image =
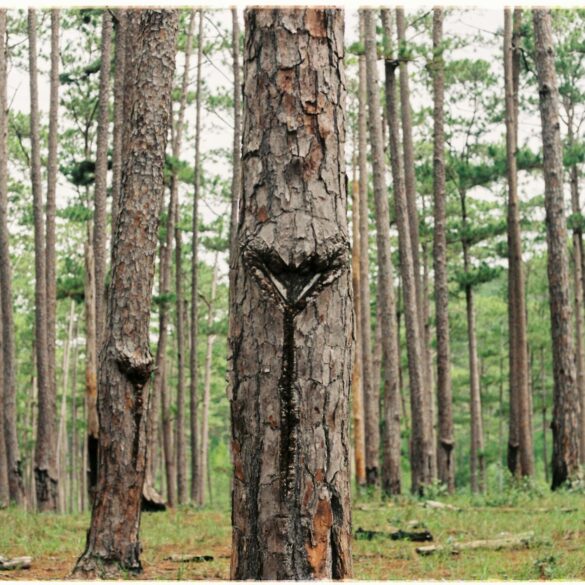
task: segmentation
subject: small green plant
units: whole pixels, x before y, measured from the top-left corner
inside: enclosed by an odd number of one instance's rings
[[[538,573],[538,577],[542,579],[551,579],[555,577],[555,572],[557,561],[556,557],[553,555],[548,555],[543,557],[540,557],[534,561],[534,565]]]

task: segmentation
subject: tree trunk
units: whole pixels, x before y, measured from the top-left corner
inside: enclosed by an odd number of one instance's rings
[[[364,32],[368,98],[369,128],[373,169],[379,275],[378,302],[380,306],[380,320],[378,324],[382,332],[381,340],[384,380],[384,466],[383,489],[386,493],[395,494],[400,493],[400,456],[399,452],[400,436],[400,421],[398,387],[398,346],[395,303],[393,284],[393,270],[390,251],[389,214],[385,174],[384,149],[380,114],[381,112],[378,85],[375,26],[376,14],[373,10],[365,10],[359,14],[364,19]],[[366,402],[366,421],[372,418],[378,426],[378,410],[370,402]],[[367,472],[377,475],[377,460],[367,465],[375,463],[376,467]]]
[[[454,437],[452,401],[451,364],[448,303],[449,292],[448,283],[446,226],[445,151],[444,120],[444,89],[443,26],[444,12],[442,8],[435,8],[433,12],[433,48],[434,54],[433,67],[434,123],[433,161],[434,221],[433,262],[435,277],[435,297],[437,360],[437,393],[439,417],[439,426],[437,450],[438,476],[440,481],[447,486],[449,493],[453,493],[455,489],[455,470]]]
[[[361,352],[362,340],[361,327],[363,323],[361,316],[360,254],[361,250],[360,235],[360,185],[356,175],[355,153],[354,151],[353,162],[352,197],[352,277],[353,297],[356,331],[355,353],[352,374],[352,422],[354,442],[353,444],[356,482],[359,487],[366,486],[365,445],[365,432],[363,403],[362,350]]]
[[[518,125],[516,103],[518,99],[518,90],[516,70],[519,70],[521,11],[514,10],[514,22],[512,26],[512,13],[510,9],[505,9],[504,50],[507,168],[508,190],[508,261],[509,265],[508,288],[508,296],[510,399],[510,424],[508,450],[508,466],[511,473],[520,476],[532,476],[534,472],[534,465],[532,439],[528,360],[527,349],[527,334],[525,290],[520,223],[520,203],[517,186],[517,164],[516,160]]]
[[[51,59],[50,82],[49,128],[48,143],[46,221],[46,239],[45,243],[46,265],[47,333],[48,380],[51,396],[57,396],[56,370],[56,237],[55,232],[56,210],[56,193],[58,166],[58,117],[59,95],[59,58],[60,10],[52,9],[51,14]],[[65,486],[61,486],[59,491],[61,492]],[[56,461],[57,467],[60,462]]]
[[[208,306],[207,325],[206,354],[204,368],[204,389],[201,418],[201,431],[200,452],[199,456],[200,466],[198,497],[198,505],[205,505],[205,484],[208,472],[208,454],[209,432],[209,410],[211,387],[212,360],[213,347],[216,335],[209,332],[213,327],[214,313],[214,304],[216,296],[217,283],[218,253],[216,250],[214,261],[211,283],[211,288]]]
[[[231,403],[234,469],[233,488],[233,535],[231,573],[232,579],[351,579],[349,449],[349,393],[351,384],[353,313],[351,303],[343,144],[344,138],[343,11],[338,9],[289,8],[277,9],[258,8],[246,10],[244,93],[243,212],[238,231],[239,251],[232,310],[240,316],[230,322],[229,394]]]
[[[81,511],[81,504],[80,495],[81,483],[79,480],[78,467],[79,459],[79,442],[77,426],[78,415],[77,404],[77,383],[78,349],[78,321],[76,318],[73,338],[74,342],[72,362],[73,366],[72,375],[72,394],[71,399],[72,403],[71,412],[71,422],[72,426],[71,439],[70,466],[70,481],[72,488],[72,493],[70,513]]]
[[[359,103],[358,126],[359,205],[360,276],[360,323],[359,330],[361,337],[361,342],[358,346],[361,351],[362,386],[364,418],[366,480],[369,485],[375,485],[378,480],[378,470],[380,435],[379,430],[379,380],[373,379],[369,276],[369,245],[368,182],[367,159],[367,132],[368,128],[367,107],[367,85],[366,62],[365,54],[359,54],[359,78],[358,99]],[[363,25],[363,16],[360,14],[360,39],[363,45],[364,36]]]
[[[544,346],[541,346],[540,351],[540,370],[541,392],[541,399],[542,403],[541,407],[542,421],[543,445],[543,461],[545,481],[547,484],[549,481],[549,476],[548,467],[549,463],[547,453],[547,429],[549,428],[547,425],[547,403],[546,380],[546,374],[544,362]]]
[[[422,494],[425,486],[432,482],[435,457],[430,433],[430,402],[426,388],[425,371],[424,346],[421,334],[421,314],[418,308],[416,283],[418,276],[414,270],[406,191],[404,186],[402,164],[399,148],[399,121],[396,106],[395,63],[392,53],[390,11],[384,10],[385,71],[385,89],[393,183],[396,219],[399,237],[401,273],[403,289],[404,309],[411,403],[412,423],[411,443],[412,447],[411,460],[411,492]]]
[[[569,274],[567,244],[567,230],[563,197],[562,162],[562,153],[558,107],[558,90],[556,76],[550,11],[545,9],[533,9],[539,99],[542,127],[547,237],[547,255],[553,358],[554,396],[553,420],[551,424],[553,431],[552,489],[558,488],[577,474],[579,469],[579,442],[580,399],[576,382],[575,357],[571,328],[572,312],[569,290]]]
[[[124,83],[126,72],[125,64],[127,47],[126,38],[126,23],[127,17],[125,9],[116,9],[114,18],[115,38],[115,71],[113,91],[114,95],[113,138],[112,167],[112,185],[111,190],[112,194],[111,213],[111,244],[112,252],[115,237],[121,190],[122,172],[122,148],[124,124]]]
[[[10,500],[18,505],[24,504],[24,488],[17,432],[15,335],[14,330],[11,263],[10,258],[8,222],[8,145],[7,141],[8,123],[7,78],[7,52],[6,37],[7,17],[6,10],[0,10],[0,316],[3,324],[2,331],[3,348],[2,352],[3,366],[3,377],[0,382],[3,386],[3,422],[6,449]]]
[[[29,8],[28,15],[29,60],[30,90],[31,179],[33,196],[34,233],[35,241],[35,326],[38,384],[38,428],[35,452],[35,471],[37,504],[39,511],[56,511],[58,502],[58,479],[56,475],[55,423],[56,406],[50,378],[48,352],[47,307],[45,237],[41,167],[37,72],[37,24],[36,11]]]
[[[9,503],[10,498],[8,476],[7,454],[6,449],[4,426],[4,388],[3,383],[0,386],[0,509],[5,508]],[[3,324],[0,318],[0,382],[3,381],[4,374],[3,353],[3,343],[2,332]],[[0,14],[0,33],[2,33],[2,19],[5,14],[3,10]],[[4,36],[0,36],[0,39],[4,39]]]
[[[198,401],[197,393],[198,381],[198,361],[197,350],[198,328],[198,297],[197,287],[198,281],[197,277],[198,251],[198,208],[200,195],[201,173],[200,141],[201,135],[202,70],[203,28],[203,21],[204,15],[203,10],[199,9],[198,47],[197,60],[196,105],[195,166],[194,189],[192,227],[191,291],[191,342],[189,363],[190,371],[190,426],[191,436],[190,440],[191,446],[191,497],[193,501],[197,500],[199,481],[198,482],[200,464],[198,460],[198,423],[197,419]]]
[[[174,10],[128,10],[128,57],[125,91],[127,105],[125,123],[121,202],[113,253],[112,277],[108,295],[107,325],[104,349],[100,354],[99,405],[100,434],[99,439],[100,465],[90,527],[85,551],[78,561],[74,571],[74,576],[90,578],[119,576],[121,572],[141,572],[139,535],[141,496],[145,473],[146,443],[146,424],[148,413],[148,384],[155,364],[149,348],[149,325],[157,234],[164,189],[163,180],[166,142],[171,116],[171,97],[175,60],[178,12]]]
[[[175,253],[176,275],[176,306],[177,364],[178,371],[177,394],[177,409],[175,422],[176,430],[175,445],[177,476],[177,499],[179,504],[185,504],[188,499],[185,440],[184,417],[185,391],[185,330],[184,323],[186,316],[186,302],[183,297],[182,267],[182,238],[178,221],[175,226]]]

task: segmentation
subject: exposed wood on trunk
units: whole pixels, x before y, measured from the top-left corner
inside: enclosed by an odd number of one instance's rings
[[[542,127],[546,222],[547,230],[547,260],[551,322],[554,389],[553,394],[553,421],[552,488],[556,489],[575,476],[579,468],[579,439],[580,399],[576,382],[575,351],[572,336],[572,311],[569,289],[569,264],[567,246],[567,231],[563,195],[563,170],[559,115],[559,101],[555,65],[550,11],[546,9],[534,9],[533,14],[539,99]]]
[[[4,389],[0,394],[3,398],[3,416],[4,436],[6,448],[8,481],[10,500],[21,506],[24,502],[24,487],[17,431],[16,394],[16,372],[15,339],[13,311],[12,276],[8,223],[8,141],[7,62],[7,48],[6,39],[7,17],[6,10],[0,10],[0,315],[2,322],[2,346],[3,376],[0,381]]]
[[[125,85],[127,103],[124,137],[122,190],[113,253],[112,278],[108,294],[107,324],[105,344],[100,356],[99,402],[100,430],[99,441],[100,463],[91,523],[85,551],[78,561],[73,574],[77,577],[91,578],[119,576],[121,572],[140,573],[140,544],[138,536],[142,490],[145,474],[146,442],[146,424],[148,412],[148,387],[154,364],[149,347],[149,327],[157,233],[164,189],[163,178],[167,134],[171,118],[171,95],[175,62],[178,10],[128,10],[128,72]]]
[[[505,9],[504,51],[507,169],[508,191],[508,261],[509,265],[508,284],[509,358],[510,385],[510,419],[508,453],[508,466],[512,474],[520,476],[531,476],[534,472],[532,439],[529,379],[525,290],[520,223],[520,203],[517,184],[517,163],[516,159],[518,127],[517,113],[520,46],[521,10],[514,10],[514,24],[511,9]]]
[[[411,435],[411,492],[422,494],[425,486],[432,482],[436,461],[430,433],[430,403],[426,385],[424,348],[420,329],[421,319],[417,298],[417,283],[419,276],[415,272],[408,211],[408,207],[399,146],[399,119],[396,107],[397,99],[395,76],[396,62],[393,56],[390,13],[387,9],[383,11],[384,24],[385,80],[386,109],[389,131],[389,140],[396,222],[398,228],[401,275],[402,282],[411,403],[412,430]]]
[[[33,196],[34,233],[35,249],[35,333],[36,341],[38,388],[38,428],[35,449],[35,473],[37,506],[40,511],[56,511],[58,501],[58,479],[56,475],[55,446],[55,397],[50,379],[48,352],[46,269],[44,207],[42,187],[38,98],[37,45],[37,24],[36,11],[29,8],[28,15],[29,62],[30,92],[31,179]]]
[[[360,289],[359,293],[360,303],[360,321],[359,331],[361,336],[359,348],[361,352],[362,386],[364,418],[366,482],[370,485],[375,485],[378,480],[378,466],[380,439],[379,422],[380,418],[379,407],[379,375],[374,378],[372,359],[369,268],[369,221],[367,151],[368,129],[367,106],[367,79],[365,54],[359,54],[358,116],[358,137],[359,195]],[[364,43],[363,17],[360,13],[360,43]]]
[[[229,393],[231,404],[234,470],[233,487],[233,535],[231,573],[233,579],[339,579],[352,577],[350,540],[349,409],[353,340],[353,326],[343,146],[344,138],[343,10],[337,9],[293,8],[247,9],[244,69],[243,193],[238,233],[239,250],[232,311],[238,311],[238,318],[230,321]]]
[[[434,224],[433,255],[437,350],[437,396],[439,421],[437,451],[438,476],[440,481],[447,486],[449,493],[453,493],[455,488],[455,464],[452,398],[451,364],[448,301],[449,294],[447,260],[446,215],[444,108],[444,89],[443,26],[444,12],[442,8],[434,8],[433,13],[433,85],[434,107],[433,172]]]
[[[380,320],[378,324],[382,332],[381,338],[384,385],[384,466],[383,489],[386,493],[395,494],[400,493],[400,419],[398,387],[398,345],[395,302],[393,283],[393,271],[390,247],[388,196],[386,186],[384,148],[380,115],[381,111],[378,85],[375,24],[377,12],[363,9],[364,29],[368,98],[368,118],[372,158],[376,215],[376,231],[379,273],[378,303],[380,307]],[[366,419],[376,414],[376,410],[367,404]]]

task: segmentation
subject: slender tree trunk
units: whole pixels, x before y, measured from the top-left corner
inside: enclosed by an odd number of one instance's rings
[[[434,225],[433,254],[433,263],[435,278],[435,300],[437,351],[437,393],[439,417],[439,426],[437,452],[438,476],[441,482],[447,486],[449,493],[453,493],[455,488],[455,448],[453,422],[450,344],[448,302],[449,291],[448,286],[446,219],[444,108],[444,87],[443,26],[444,12],[442,8],[435,8],[433,12],[433,48],[434,54],[433,67],[434,124],[433,163]]]
[[[378,302],[380,306],[380,320],[378,324],[382,332],[381,338],[384,379],[384,463],[383,489],[386,493],[395,494],[400,493],[400,454],[399,450],[400,438],[400,421],[398,387],[398,346],[395,303],[393,284],[393,270],[391,258],[389,226],[390,225],[385,173],[384,150],[381,122],[381,113],[378,84],[375,25],[376,12],[372,10],[362,10],[359,18],[363,18],[368,96],[369,129],[373,169],[379,275]],[[375,406],[369,400],[366,404],[366,422],[373,417],[378,426],[377,400]],[[376,454],[375,468],[369,468],[368,473],[374,473],[374,478],[378,476]]]
[[[148,413],[148,385],[155,363],[149,348],[149,327],[157,233],[164,189],[163,180],[166,142],[171,116],[171,102],[178,21],[178,10],[128,10],[128,47],[125,91],[128,107],[125,122],[122,191],[113,255],[112,278],[108,294],[107,326],[104,349],[101,353],[99,400],[100,431],[99,440],[100,463],[91,523],[85,551],[78,561],[74,571],[75,576],[88,578],[119,576],[121,571],[134,573],[141,572],[139,532],[141,495],[145,474],[146,442],[146,424]],[[144,229],[133,229],[140,224]]]
[[[7,461],[7,466],[10,500],[18,505],[25,504],[23,481],[17,431],[16,392],[16,367],[12,287],[12,278],[8,224],[8,145],[7,141],[8,123],[7,78],[7,50],[6,39],[7,17],[6,10],[0,10],[0,315],[2,322],[2,342],[3,376],[0,380],[4,391],[0,393],[3,397],[3,422]]]
[[[359,54],[358,123],[359,206],[360,278],[360,324],[359,329],[361,337],[360,341],[363,397],[366,480],[369,485],[375,485],[378,480],[378,467],[380,438],[379,429],[379,378],[373,378],[370,305],[369,272],[369,228],[367,150],[367,133],[368,129],[367,106],[367,79],[365,54]],[[363,45],[363,18],[360,14],[360,38]]]
[[[393,191],[399,239],[401,272],[403,291],[405,321],[412,417],[411,491],[422,494],[424,487],[432,481],[435,458],[430,433],[430,402],[426,388],[424,350],[420,327],[421,317],[417,302],[417,284],[418,276],[414,271],[406,191],[404,186],[402,164],[399,148],[399,122],[396,107],[395,63],[392,53],[390,12],[384,9],[385,75],[385,89],[393,183]]]
[[[45,242],[46,266],[47,334],[48,380],[51,395],[56,398],[57,393],[56,372],[56,238],[55,230],[56,212],[56,194],[58,163],[58,117],[59,95],[59,58],[60,10],[52,9],[51,14],[51,59],[50,82],[49,128],[48,143],[46,221],[46,238]],[[61,493],[65,486],[60,486]],[[58,458],[55,463],[59,465]]]
[[[473,289],[471,284],[467,283],[464,287],[466,302],[470,390],[471,440],[470,466],[471,470],[471,489],[475,493],[484,491],[484,474],[485,470],[484,455],[484,445],[479,367],[477,348],[476,326]],[[466,193],[462,190],[460,194],[462,219],[462,241],[464,272],[467,277],[470,273],[471,265],[469,243],[466,236],[468,223],[467,222]]]
[[[508,467],[512,473],[521,476],[532,476],[534,472],[534,465],[532,439],[528,360],[527,349],[527,334],[525,290],[520,223],[520,204],[517,186],[517,164],[516,160],[518,125],[516,102],[518,98],[518,86],[515,80],[514,70],[519,68],[521,11],[514,11],[514,25],[512,21],[512,11],[505,8],[504,53],[506,121],[507,174],[508,184],[508,260],[509,264],[508,293],[510,395],[510,422],[508,452]]]
[[[0,509],[5,508],[9,503],[10,498],[8,476],[8,464],[6,448],[4,425],[4,388],[3,383],[0,386]],[[2,332],[3,324],[0,319],[0,382],[3,381],[4,374],[3,353],[3,341]],[[2,22],[0,21],[0,34],[2,31]],[[0,303],[1,301],[1,289],[0,291]],[[4,35],[0,39],[4,40]],[[0,14],[0,19],[2,18],[2,14]]]
[[[343,11],[338,9],[282,8],[246,10],[246,27],[244,87],[243,214],[238,229],[239,252],[232,310],[239,312],[239,318],[231,320],[229,374],[234,464],[233,495],[233,534],[231,574],[233,579],[351,579],[349,451],[349,397],[352,364],[353,332],[343,147],[345,94],[343,70]]]
[[[563,197],[562,162],[557,83],[555,70],[554,51],[550,11],[546,9],[533,9],[537,73],[539,89],[539,101],[542,125],[544,178],[545,182],[545,202],[547,235],[549,295],[550,300],[554,387],[553,398],[554,403],[552,427],[553,431],[552,489],[558,488],[577,474],[579,467],[579,442],[580,398],[578,394],[575,366],[575,351],[571,332],[572,312],[569,290],[569,276],[566,221]]]
[[[211,288],[208,306],[207,325],[206,354],[204,368],[204,388],[201,418],[201,431],[200,452],[199,456],[200,466],[198,497],[198,505],[205,505],[205,484],[208,472],[209,417],[209,411],[211,387],[212,361],[213,347],[216,335],[209,332],[213,326],[214,314],[214,305],[216,296],[217,282],[218,258],[218,253],[216,250],[214,261],[211,283]]]
[[[199,16],[197,66],[196,99],[196,125],[195,148],[195,168],[192,231],[191,287],[191,342],[189,363],[190,371],[190,426],[191,436],[190,440],[191,446],[191,499],[195,501],[198,497],[199,475],[200,462],[198,460],[198,423],[197,419],[198,401],[197,391],[198,387],[198,361],[197,350],[198,328],[198,294],[197,290],[198,238],[198,208],[200,195],[201,173],[200,139],[201,135],[202,67],[203,29],[204,12],[200,8]]]
[[[360,487],[366,486],[365,445],[365,431],[363,405],[362,347],[362,338],[361,327],[363,323],[361,316],[360,253],[361,252],[360,233],[360,186],[356,174],[355,153],[354,151],[353,162],[352,201],[352,275],[353,297],[356,331],[355,353],[352,374],[352,423],[354,441],[353,445],[355,466],[356,484]]]
[[[96,336],[94,262],[93,243],[93,224],[90,220],[88,224],[88,236],[85,245],[85,278],[84,287],[86,354],[85,376],[87,423],[87,430],[86,461],[88,500],[92,503],[97,482],[99,426],[97,408],[97,343]]]
[[[185,393],[185,330],[184,323],[187,311],[183,294],[182,271],[182,238],[178,220],[175,226],[175,253],[176,275],[176,311],[177,359],[178,376],[177,389],[176,436],[175,440],[176,450],[177,484],[177,500],[180,505],[188,501],[187,480],[184,417]]]
[[[116,9],[114,14],[115,44],[115,72],[113,89],[114,97],[113,132],[112,171],[112,185],[111,190],[112,194],[111,213],[111,247],[112,251],[115,238],[120,199],[122,175],[122,157],[124,118],[124,83],[126,72],[125,64],[127,47],[126,40],[126,26],[127,15],[125,9]]]
[[[72,371],[71,422],[72,426],[71,437],[70,472],[70,481],[72,488],[71,506],[70,513],[81,511],[80,490],[79,473],[78,475],[79,463],[79,442],[77,424],[78,417],[77,402],[77,385],[78,351],[78,321],[76,318],[73,338],[74,340],[72,363]]]
[[[35,472],[37,499],[38,511],[56,511],[58,503],[58,479],[56,475],[55,420],[56,411],[55,396],[52,392],[50,377],[48,353],[47,308],[45,234],[41,168],[37,70],[37,24],[36,11],[30,8],[28,16],[29,60],[30,92],[31,178],[33,196],[33,204],[35,247],[35,326],[38,384],[38,401],[39,409],[37,441],[35,451]]]
[[[540,351],[540,371],[541,393],[541,405],[542,423],[543,445],[543,462],[545,482],[549,483],[549,462],[547,452],[547,429],[549,428],[547,425],[547,403],[546,380],[546,373],[544,361],[544,346],[541,346]]]

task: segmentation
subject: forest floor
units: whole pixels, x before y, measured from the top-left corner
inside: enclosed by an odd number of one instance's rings
[[[519,493],[513,496],[480,497],[460,496],[436,498],[451,507],[436,509],[424,507],[423,502],[407,497],[385,502],[364,497],[354,499],[353,525],[356,536],[353,547],[355,579],[413,579],[489,580],[512,579],[534,580],[543,579],[585,579],[585,504],[583,495],[564,492],[537,496]],[[230,558],[230,515],[228,510],[182,508],[166,512],[142,514],[143,579],[228,579]],[[0,579],[25,579],[30,580],[63,579],[68,575],[84,545],[90,515],[36,515],[9,508],[0,512],[0,555],[9,557],[26,555],[33,557],[32,569],[0,573]],[[454,543],[497,538],[505,534],[519,534],[531,531],[534,535],[527,548],[516,550],[465,550],[453,555]],[[433,535],[433,544],[447,545],[444,550],[429,556],[420,556],[415,550],[421,543],[390,540],[389,534],[399,529],[411,531],[425,528]],[[214,560],[188,563],[168,560],[169,555],[211,555]]]

